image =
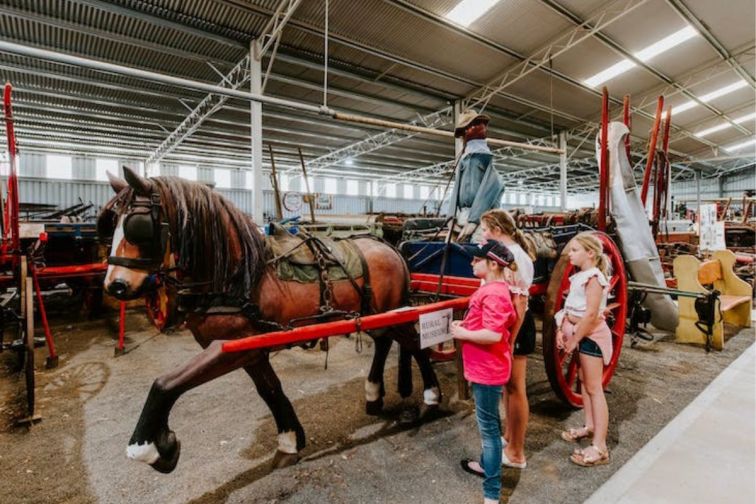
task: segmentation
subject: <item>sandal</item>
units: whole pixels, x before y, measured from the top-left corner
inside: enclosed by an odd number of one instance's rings
[[[462,468],[465,472],[472,474],[481,478],[485,478],[485,473],[476,470],[471,468],[469,464],[472,462],[478,462],[475,460],[471,459],[463,459],[459,462]]]
[[[592,436],[593,432],[586,427],[584,426],[580,428],[571,428],[565,431],[562,431],[561,434],[562,439],[569,442],[577,442],[582,439]]]
[[[608,464],[610,459],[608,449],[602,450],[594,445],[592,445],[585,449],[579,454],[574,454],[570,456],[570,461],[578,465],[585,467],[592,467],[594,466]]]

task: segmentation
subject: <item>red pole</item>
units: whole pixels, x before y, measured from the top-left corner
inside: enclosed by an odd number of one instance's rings
[[[11,104],[12,87],[10,83],[6,83],[4,89],[4,100],[6,131],[8,145],[10,169],[9,168],[8,190],[10,222],[9,221],[12,244],[12,250],[17,253],[20,249],[19,221],[18,185],[16,171],[16,160],[17,148]]]
[[[122,301],[119,302],[120,307],[119,320],[119,333],[118,344],[116,350],[116,354],[124,353],[125,327],[125,313],[126,303]]]
[[[668,107],[667,111],[666,120],[664,124],[663,140],[662,144],[662,148],[666,156],[668,154],[669,142],[669,137],[672,115],[672,108]]]
[[[630,107],[630,95],[625,95],[623,101],[623,123],[627,126],[629,131],[633,130],[632,129],[632,119]],[[628,160],[631,160],[631,137],[629,133],[625,139],[625,144],[626,152]]]
[[[649,183],[651,172],[651,168],[654,162],[656,147],[664,101],[663,96],[659,96],[657,106],[654,124],[652,128],[650,139],[646,165],[641,192],[641,200],[644,207],[646,203]]]
[[[604,86],[602,96],[602,111],[601,122],[600,145],[599,188],[598,228],[602,231],[606,231],[606,216],[608,205],[608,132],[609,101],[608,89]]]
[[[49,350],[48,367],[53,367],[57,364],[58,358],[46,314],[46,311],[40,288],[36,269],[30,260],[29,265],[33,281],[34,288],[36,295],[40,314],[44,330],[46,342]]]
[[[334,336],[404,324],[417,321],[421,314],[449,308],[456,309],[465,309],[469,301],[469,297],[464,297],[431,304],[352,319],[311,325],[299,327],[286,331],[278,331],[244,338],[224,343],[222,347],[223,352],[234,352],[292,344]]]

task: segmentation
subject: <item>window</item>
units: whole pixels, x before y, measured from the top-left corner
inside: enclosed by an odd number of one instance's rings
[[[72,160],[70,156],[50,155],[46,155],[46,177],[53,179],[72,179]]]
[[[347,195],[357,196],[359,193],[359,184],[357,180],[350,179],[346,179],[346,191]]]
[[[184,179],[192,181],[197,181],[197,167],[190,165],[179,165],[178,170],[178,176]]]
[[[500,0],[462,0],[450,11],[445,16],[446,18],[457,24],[467,27],[493,7]]]
[[[408,184],[404,184],[403,187],[403,197],[406,199],[413,199],[414,197],[414,188],[413,186]]]
[[[100,181],[108,181],[107,172],[109,172],[113,175],[118,176],[118,163],[116,159],[96,159],[96,167],[95,180]]]
[[[284,192],[289,191],[290,189],[290,179],[289,175],[281,173],[282,174],[277,174],[278,178],[279,191]]]
[[[5,152],[0,152],[0,175],[4,176],[8,176],[10,171],[9,155],[7,151]]]
[[[214,180],[217,188],[231,188],[231,173],[230,169],[224,169],[216,168],[214,171]]]
[[[430,194],[430,190],[429,186],[424,185],[420,185],[420,199],[425,200],[429,199]]]
[[[252,190],[253,189],[253,185],[252,172],[250,171],[245,171],[244,174],[244,188],[248,190]]]
[[[337,187],[337,181],[335,178],[327,177],[323,179],[324,181],[324,190],[323,192],[331,194],[335,194],[338,192]]]
[[[527,204],[527,195],[523,193],[520,193],[519,196],[519,204],[523,205]]]
[[[397,188],[395,183],[389,183],[385,184],[385,196],[388,198],[396,198],[397,196]]]
[[[136,162],[133,161],[129,162],[124,162],[120,164],[127,166],[133,170],[141,176],[145,176],[144,163],[142,161]],[[148,172],[146,176],[152,176],[159,175],[159,168],[160,167],[156,168],[157,172],[156,174],[149,173]],[[114,174],[118,174],[118,171],[113,171]]]
[[[149,177],[153,177],[158,176],[161,174],[161,164],[159,163],[151,163],[147,165],[145,175]]]

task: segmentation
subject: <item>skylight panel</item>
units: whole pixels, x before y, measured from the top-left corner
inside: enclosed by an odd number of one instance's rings
[[[705,103],[740,89],[747,85],[747,81],[741,80],[734,83],[715,90],[709,93],[699,97],[700,101]],[[675,115],[690,109],[696,106],[697,102],[690,100],[672,109],[673,118]],[[662,116],[666,118],[666,111]]]
[[[641,61],[645,62],[671,49],[697,35],[698,33],[693,27],[689,26],[680,30],[633,54],[637,58]],[[596,87],[613,78],[637,66],[634,62],[628,59],[624,59],[619,62],[587,79],[583,82],[590,87]]]
[[[742,124],[740,123],[746,122],[750,120],[756,119],[756,112],[754,113],[748,114],[744,116],[742,116],[738,118],[733,119],[733,122],[737,124]]]
[[[462,0],[450,11],[444,17],[457,24],[467,27],[484,14],[500,0]]]
[[[749,140],[744,142],[724,147],[725,150],[729,152],[737,151],[749,146],[756,145],[756,138],[753,138]]]
[[[696,137],[703,137],[712,133],[720,131],[727,128],[732,125],[728,123],[723,123],[703,130],[698,132],[694,133]]]

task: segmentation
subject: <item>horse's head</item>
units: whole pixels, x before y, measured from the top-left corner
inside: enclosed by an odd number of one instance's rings
[[[104,206],[98,218],[97,226],[98,234],[104,242],[111,241],[111,246],[104,286],[107,293],[121,300],[134,299],[141,295],[150,284],[152,275],[164,268],[170,258],[169,241],[169,227],[161,206],[161,199],[155,183],[139,175],[127,167],[124,167],[125,180],[115,177],[108,173],[110,183],[117,195]]]

